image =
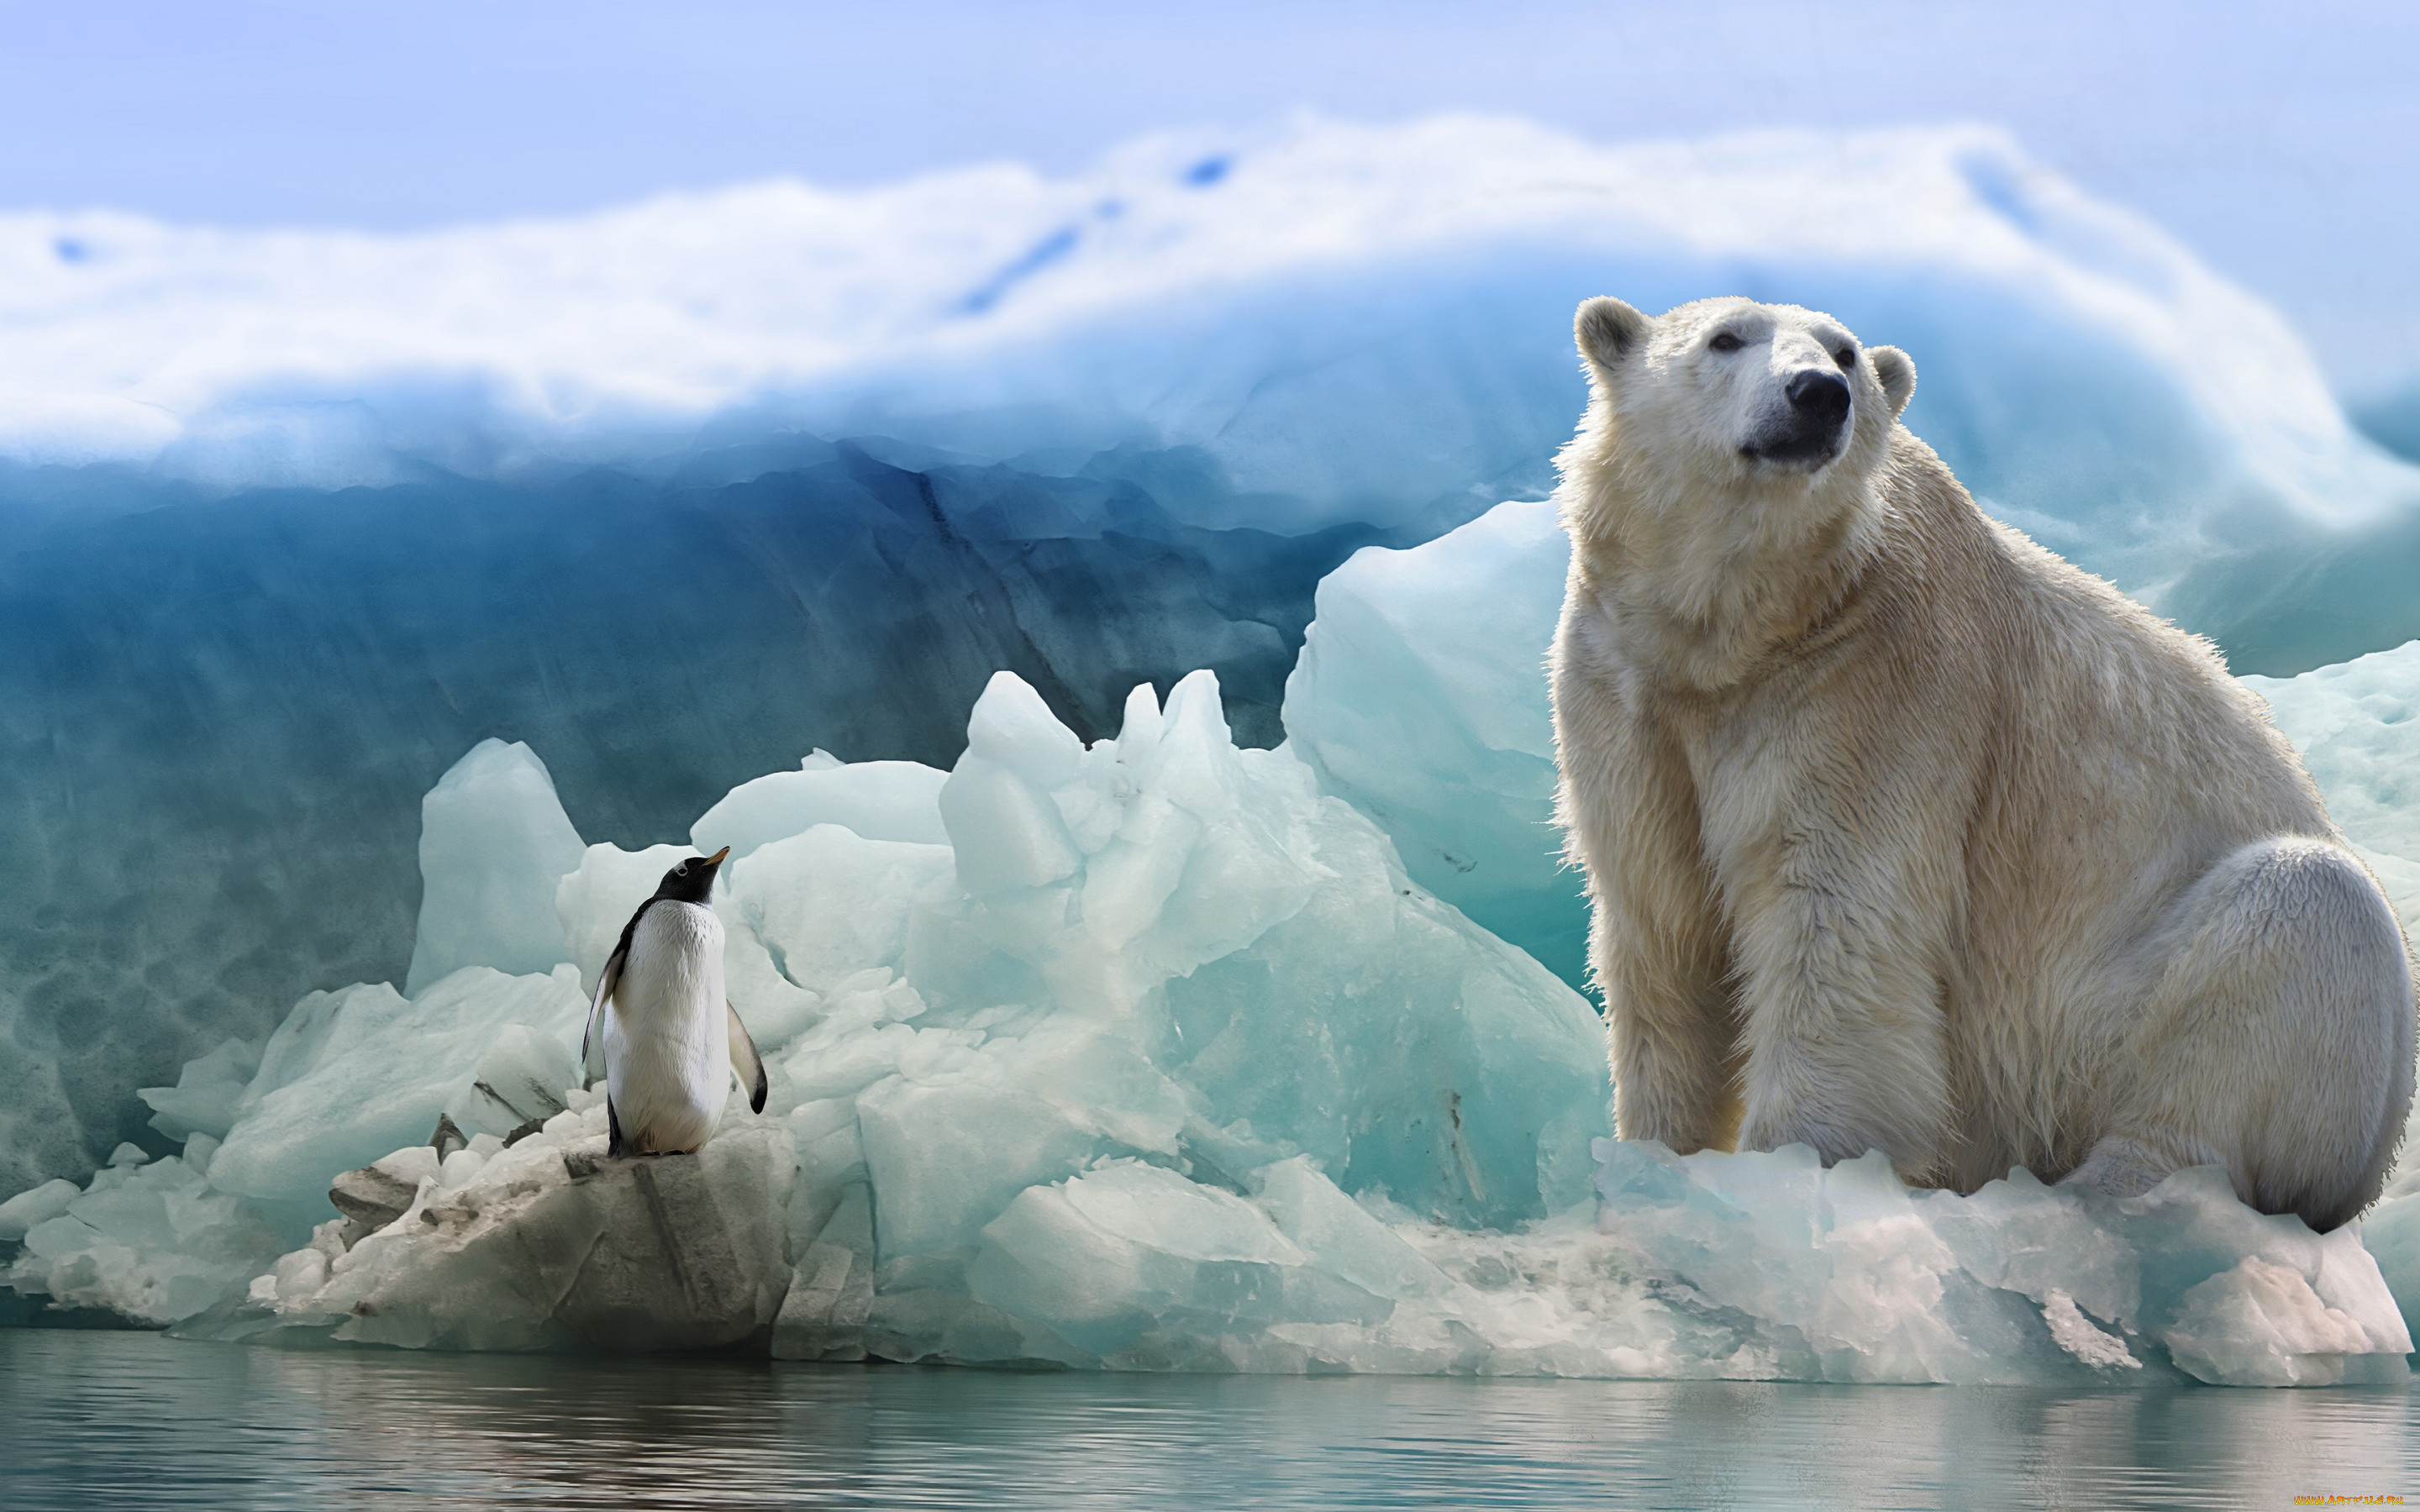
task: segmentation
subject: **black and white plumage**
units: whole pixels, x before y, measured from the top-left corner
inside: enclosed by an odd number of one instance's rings
[[[694,1151],[710,1137],[723,1109],[734,1072],[749,1089],[752,1111],[762,1112],[768,1093],[767,1076],[752,1038],[726,998],[723,971],[723,930],[708,901],[727,847],[713,856],[686,859],[665,874],[656,893],[635,911],[599,975],[582,1051],[584,1066],[593,1051],[602,1050],[608,1087],[609,1156]]]

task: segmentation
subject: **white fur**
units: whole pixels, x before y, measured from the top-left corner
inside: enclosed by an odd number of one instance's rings
[[[1557,495],[1575,552],[1552,666],[1563,824],[1593,900],[1591,964],[1606,994],[1621,1134],[1687,1149],[1809,1143],[1828,1161],[1880,1148],[1909,1179],[1971,1189],[2016,1165],[2130,1194],[2187,1165],[2222,1164],[2247,1202],[2332,1227],[2376,1197],[2412,1094],[2412,962],[2383,895],[2341,841],[2290,749],[2211,649],[1983,515],[1933,455],[1896,422],[1916,382],[1903,353],[1860,349],[1840,323],[1807,310],[1724,299],[1647,318],[1614,301],[1590,301],[1576,322],[1594,391]],[[1789,415],[1783,385],[1806,371],[1840,372],[1851,391],[1849,425],[1831,459],[1781,465],[1745,455]]]
[[[628,1151],[666,1153],[695,1150],[712,1134],[728,1098],[732,1065],[726,1020],[722,926],[710,907],[677,901],[651,904],[640,918],[604,1016],[603,1041],[610,1097]]]

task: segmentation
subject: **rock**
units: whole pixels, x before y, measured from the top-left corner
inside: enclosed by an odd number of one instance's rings
[[[431,1135],[429,1145],[436,1152],[441,1163],[458,1149],[467,1148],[469,1141],[449,1114],[441,1114],[439,1121]]]
[[[796,1167],[786,1132],[780,1124],[732,1121],[698,1154],[607,1160],[601,1104],[464,1167],[458,1185],[399,1180],[434,1153],[415,1146],[339,1180],[338,1206],[377,1204],[392,1217],[316,1273],[287,1278],[256,1302],[274,1312],[273,1327],[324,1332],[338,1339],[421,1348],[523,1350],[570,1347],[644,1350],[713,1349],[768,1335],[793,1276],[783,1216]]]
[[[365,1167],[340,1173],[333,1182],[328,1196],[339,1212],[369,1233],[391,1225],[412,1206],[423,1180],[437,1176],[441,1167],[434,1149],[420,1145],[394,1152]]]

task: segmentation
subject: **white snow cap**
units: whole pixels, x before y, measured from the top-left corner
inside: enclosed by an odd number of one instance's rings
[[[1346,517],[1389,521],[1450,490],[1537,471],[1577,410],[1569,313],[1582,296],[1614,291],[1648,310],[1707,294],[1745,292],[1827,308],[1867,338],[1908,347],[1924,373],[1921,413],[2021,444],[2009,417],[2086,446],[2113,424],[2125,444],[2098,446],[2137,491],[2181,469],[2175,501],[2198,517],[2197,484],[2325,520],[2369,516],[2413,492],[2412,475],[2352,437],[2313,361],[2281,318],[2138,218],[2084,196],[1996,131],[1969,128],[1600,147],[1516,120],[1459,116],[1378,128],[1304,117],[1244,138],[1152,137],[1067,178],[996,164],[846,192],[780,180],[595,213],[404,235],[207,230],[101,211],[0,215],[0,455],[34,462],[135,460],[213,486],[379,483],[424,463],[486,475],[550,459],[640,459],[681,449],[716,415],[724,435],[799,426],[829,435],[884,435],[984,458],[1080,454],[1124,445],[1199,447],[1224,469],[1253,522],[1301,530]]]

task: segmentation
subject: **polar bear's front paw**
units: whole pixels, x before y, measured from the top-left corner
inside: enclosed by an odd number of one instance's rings
[[[2136,1196],[2152,1188],[2179,1170],[2200,1165],[2229,1166],[2223,1152],[2204,1140],[2185,1138],[2156,1142],[2112,1135],[2098,1141],[2082,1164],[2060,1182],[2089,1186],[2118,1198]]]
[[[1745,1121],[1737,1149],[1772,1151],[1796,1143],[1813,1149],[1825,1168],[1878,1149],[1886,1155],[1903,1180],[1919,1185],[1936,1184],[1944,1176],[1941,1159],[1930,1141],[1920,1138],[1894,1138],[1889,1133],[1836,1117],[1826,1117],[1801,1112],[1791,1116],[1752,1116]]]
[[[1740,1150],[1773,1151],[1796,1143],[1813,1148],[1825,1166],[1864,1153],[1872,1144],[1864,1134],[1836,1123],[1801,1114],[1783,1117],[1751,1115],[1743,1124],[1737,1147]]]

